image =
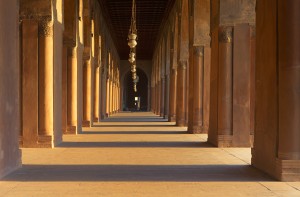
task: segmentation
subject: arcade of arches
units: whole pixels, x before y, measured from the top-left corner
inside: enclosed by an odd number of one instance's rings
[[[129,65],[120,54],[107,14],[103,14],[102,0],[0,0],[0,7],[0,131],[0,178],[21,167],[21,148],[53,148],[62,142],[63,135],[74,135],[82,133],[82,127],[89,127],[122,110],[148,110],[175,123],[179,127],[188,127],[188,133],[208,133],[208,142],[218,147],[252,147],[252,165],[278,180],[287,181],[300,181],[300,0],[175,0],[162,21],[151,57],[137,62],[138,72],[140,79],[139,93],[135,95],[129,88]],[[136,96],[141,97],[140,109],[129,99]]]

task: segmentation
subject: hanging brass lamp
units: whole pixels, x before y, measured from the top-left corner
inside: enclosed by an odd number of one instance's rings
[[[129,58],[128,60],[132,65],[135,61],[135,54],[132,50],[129,55]]]
[[[131,23],[128,36],[128,46],[132,49],[136,47],[137,43],[137,37],[136,20],[136,5],[135,0],[133,0],[132,3],[132,12]]]

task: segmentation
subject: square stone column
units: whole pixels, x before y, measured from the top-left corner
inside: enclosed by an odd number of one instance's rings
[[[204,106],[209,104],[205,98],[209,92],[210,82],[206,80],[204,74],[209,75],[210,65],[210,41],[211,41],[209,32],[210,32],[210,0],[199,0],[194,2],[193,7],[190,7],[191,17],[190,15],[189,34],[189,58],[189,103],[188,130],[189,133],[207,133],[207,127],[204,123],[208,116],[209,111]]]
[[[20,108],[21,110],[20,79],[19,44],[19,17],[18,15],[19,1],[15,0],[0,0],[0,38],[1,36],[0,43],[0,82],[1,87],[0,96],[0,148],[0,178],[15,170],[21,166],[21,152],[19,148],[19,137],[21,129]],[[36,32],[36,26],[33,30]]]
[[[251,118],[251,99],[251,66],[254,66],[251,59],[251,39],[250,32],[255,23],[255,0],[212,0],[211,5],[211,24],[212,48],[210,100],[210,113],[208,141],[217,146],[222,147],[250,147],[253,140],[250,123],[253,118]]]
[[[300,2],[293,0],[280,0],[276,2],[269,0],[257,1],[257,27],[256,36],[257,40],[256,57],[257,58],[255,88],[256,88],[255,97],[256,102],[255,109],[255,126],[254,147],[252,150],[252,165],[257,168],[262,170],[279,180],[284,181],[300,181],[300,123],[299,119],[300,115],[300,44],[299,40],[300,30],[300,11],[299,13]]]

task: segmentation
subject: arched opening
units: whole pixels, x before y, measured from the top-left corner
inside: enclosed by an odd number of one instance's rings
[[[147,76],[144,71],[138,68],[137,69],[137,74],[139,78],[139,82],[137,84],[137,92],[134,92],[132,76],[130,71],[127,72],[124,78],[123,101],[123,110],[126,111],[147,111],[148,105],[148,80]]]

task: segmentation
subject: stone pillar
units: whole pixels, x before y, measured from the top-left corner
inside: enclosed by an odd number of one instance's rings
[[[219,146],[231,146],[232,142],[232,133],[233,135],[232,120],[233,116],[232,111],[232,99],[233,91],[232,87],[233,81],[233,68],[232,51],[233,47],[232,42],[232,27],[221,27],[219,34],[219,63],[218,98],[218,126],[219,142]]]
[[[153,80],[153,76],[154,74],[152,70],[151,83],[151,111],[154,112],[155,110],[154,111],[155,107],[155,87],[153,83],[154,83]]]
[[[178,41],[179,45],[178,48],[179,56],[179,61],[177,69],[177,104],[176,121],[176,125],[179,126],[187,126],[187,70],[189,55],[189,17],[188,0],[183,0],[181,1],[180,10],[180,14],[178,26],[179,26],[179,32]]]
[[[70,47],[69,49],[68,47],[67,67],[67,133],[70,134],[76,134],[77,132],[77,84],[77,75],[77,47]]]
[[[106,101],[105,99],[106,103],[106,112],[105,116],[108,117],[109,115],[109,104],[110,104],[109,100],[111,99],[110,96],[110,81],[109,76],[107,76],[106,85],[106,97],[105,95]]]
[[[112,85],[112,112],[110,113],[114,114],[115,112],[115,108],[116,96],[116,92],[115,83],[113,80]]]
[[[160,73],[160,109],[160,116],[163,117],[165,116],[165,105],[166,105],[165,101],[166,93],[165,95],[166,87],[166,80],[165,76],[166,72],[166,61],[165,42],[165,35],[163,35],[163,38],[162,38],[158,53],[159,53],[159,57]]]
[[[63,46],[62,63],[62,131],[63,133],[67,133],[67,69],[68,59],[67,55],[68,53],[68,49],[67,45],[64,44]]]
[[[92,75],[91,60],[89,59],[84,61],[83,72],[83,117],[82,126],[85,127],[90,127],[91,125],[91,85],[91,73]]]
[[[51,18],[46,17],[39,22],[39,111],[39,132],[38,130],[39,135],[38,140],[41,146],[49,147],[53,146],[53,123],[54,96],[53,92],[54,88],[53,73],[53,49],[54,51],[53,44],[53,21],[51,21]]]
[[[103,37],[101,44],[102,44],[101,61],[102,59],[101,72],[101,79],[100,77],[101,83],[101,119],[104,119],[106,116],[106,106],[107,100],[106,102],[107,88],[107,51],[105,50],[106,48],[105,40]]]
[[[171,34],[171,38],[170,43],[171,41],[170,60],[170,96],[169,107],[170,113],[169,111],[169,116],[168,120],[171,122],[176,122],[176,113],[177,107],[176,109],[177,101],[177,61],[178,53],[177,55],[178,49],[177,51],[178,45],[178,17],[175,13],[174,19],[174,23],[172,28],[173,30],[173,32]]]
[[[167,119],[168,119],[169,115],[169,110],[170,112],[169,108],[170,94],[169,95],[170,89],[170,75],[168,75],[170,74],[166,75],[165,86],[165,107],[164,118]]]
[[[156,113],[156,109],[157,103],[156,97],[157,99],[156,90],[157,86],[156,85],[156,64],[154,59],[153,63],[154,61],[153,66],[153,73],[152,71],[153,79],[153,96],[152,94],[153,98],[153,104],[152,109],[153,107],[153,113],[157,114]]]
[[[104,119],[106,116],[106,103],[107,87],[107,79],[105,71],[105,67],[104,66],[106,64],[102,64],[104,65],[101,67],[101,91],[102,89],[101,94],[101,119]]]
[[[113,76],[111,76],[109,80],[109,108],[108,111],[109,109],[108,114],[109,115],[113,114],[112,113],[113,99],[113,83],[111,77]]]
[[[98,122],[100,117],[99,114],[100,94],[100,67],[98,66],[96,66],[95,69],[94,91],[94,107],[93,114],[94,112],[93,116],[94,120],[92,121],[97,122]]]
[[[169,106],[170,111],[169,114],[169,119],[167,119],[171,122],[176,122],[176,98],[177,82],[177,70],[176,68],[172,68],[171,70],[170,87],[170,97]]]
[[[300,169],[300,140],[300,88],[300,44],[299,40],[300,30],[300,10],[295,8],[300,8],[300,1],[286,0],[287,1],[280,0],[278,6],[278,44],[279,44],[278,48],[279,88],[279,132],[278,157],[281,160],[298,160],[298,166]],[[298,171],[298,178],[300,178],[300,171]]]
[[[206,46],[205,48],[204,46],[204,74],[203,89],[204,87],[203,94],[203,123],[202,132],[204,133],[208,133],[210,117],[210,99],[211,85],[210,81],[211,75],[211,48],[210,46]]]
[[[299,20],[300,14],[299,10],[300,2],[291,0],[280,0],[276,2],[269,0],[257,1],[257,13],[256,38],[257,42],[256,53],[257,66],[256,64],[255,102],[255,124],[254,147],[252,150],[252,165],[260,169],[281,181],[300,181],[300,145],[299,141],[300,135],[300,125],[299,121],[300,111],[300,84],[300,44],[297,35],[300,35],[300,24]]]
[[[211,42],[210,33],[210,0],[199,0],[194,2],[193,6],[189,8],[191,12],[189,28],[190,53],[189,78],[189,106],[188,129],[189,133],[206,133],[207,131],[206,126],[204,126],[204,117],[208,117],[209,111],[203,106],[208,105],[207,98],[208,97],[207,92],[209,92],[210,84],[209,80],[205,80],[205,77],[210,74],[209,70],[210,66],[210,40]]]
[[[163,117],[164,117],[165,113],[164,114],[165,110],[165,85],[166,87],[165,81],[165,77],[163,74],[161,77],[160,88],[160,92],[161,90],[160,95],[161,93],[160,98],[160,116]],[[163,64],[162,66],[164,66]]]
[[[203,122],[203,99],[204,87],[203,89],[204,81],[204,48],[202,47],[196,46],[198,47],[194,47],[194,53],[193,57],[194,61],[193,62],[194,66],[193,71],[193,115],[192,133],[200,133],[202,132]]]
[[[20,116],[21,110],[20,80],[19,43],[19,28],[18,24],[19,20],[19,0],[1,0],[0,3],[0,51],[1,49],[0,58],[0,82],[1,86],[0,95],[0,153],[0,179],[18,168],[22,166],[21,156],[21,152],[19,148],[19,133],[22,128],[20,124],[21,122]],[[36,36],[32,35],[37,46],[37,29],[35,26],[33,31]],[[35,45],[35,53],[37,56],[37,48]],[[6,187],[1,184],[2,191]],[[37,88],[37,84],[35,80],[35,91]],[[34,67],[37,67],[36,62]],[[37,70],[35,72],[37,76]]]
[[[250,98],[251,96],[250,103],[250,133],[252,137],[251,141],[252,147],[253,145],[254,136],[255,118],[255,68],[256,54],[255,56],[256,50],[256,29],[254,25],[250,27],[250,38],[251,36],[250,49],[251,52],[250,57],[251,61],[250,66],[251,66],[250,71],[251,69],[250,76],[250,81],[251,79],[250,86]]]
[[[165,104],[164,119],[168,119],[170,111],[170,78],[171,62],[170,57],[171,59],[171,27],[169,26],[168,25],[167,29],[165,47],[165,51],[164,49],[165,57],[165,78]]]
[[[187,117],[186,104],[187,100],[186,96],[187,84],[187,77],[186,79],[187,71],[187,61],[180,61],[178,66],[177,73],[178,71],[177,80],[177,102],[176,121],[176,125],[179,126],[187,126],[187,122],[186,115]]]
[[[116,104],[116,107],[115,108],[116,112],[119,112],[119,89],[117,81],[116,83],[116,102],[115,100]]]
[[[158,101],[157,106],[157,115],[159,115],[160,117],[161,111],[161,79],[158,80],[157,89],[157,103]]]

